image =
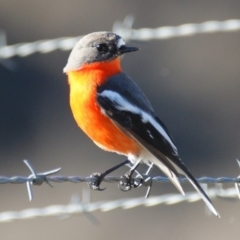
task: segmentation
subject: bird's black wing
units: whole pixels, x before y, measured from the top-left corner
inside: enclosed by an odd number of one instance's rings
[[[103,113],[109,117],[120,129],[133,137],[148,151],[160,161],[156,163],[160,167],[182,194],[184,193],[177,178],[180,174],[186,176],[194,187],[199,193],[212,212],[217,216],[219,215],[206,194],[198,183],[179,158],[176,146],[175,145],[165,126],[155,114],[152,107],[146,97],[132,80],[125,74],[121,73],[112,77],[104,84],[98,87],[97,94],[97,101]]]
[[[177,149],[166,127],[155,114],[148,100],[142,92],[132,80],[125,74],[121,73],[112,77],[103,85],[98,88],[97,97],[97,101],[103,111],[116,125],[136,139],[141,144],[149,151],[158,158],[160,158],[169,169],[177,174],[176,170],[168,160],[165,161],[166,157],[175,160],[181,164],[178,155]]]

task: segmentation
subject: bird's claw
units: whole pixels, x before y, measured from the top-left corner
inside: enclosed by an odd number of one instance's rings
[[[132,178],[131,173],[127,173],[124,175],[120,177],[124,180],[121,180],[118,185],[118,186],[120,190],[125,192],[129,191],[133,188],[137,188],[143,186],[143,185],[147,187],[147,191],[145,197],[146,198],[148,198],[149,197],[152,186],[152,178],[148,175],[145,174],[141,175],[139,174],[136,179]]]
[[[133,188],[137,188],[141,186],[142,184],[142,178],[139,178],[139,181],[133,178],[132,177],[132,173],[130,172],[129,172],[124,175],[120,177],[124,180],[121,180],[118,185],[118,186],[120,190],[125,192],[129,191]]]
[[[100,173],[94,173],[89,177],[97,179],[94,181],[90,181],[89,180],[88,185],[92,190],[103,191],[107,188],[100,188],[100,185],[105,176],[104,174]]]

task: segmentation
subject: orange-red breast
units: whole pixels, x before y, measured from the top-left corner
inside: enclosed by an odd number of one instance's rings
[[[182,175],[186,176],[190,182],[198,192],[209,208],[216,216],[219,216],[207,195],[179,158],[177,149],[167,129],[155,113],[149,101],[131,78],[121,71],[120,59],[123,54],[130,52],[137,51],[138,48],[126,46],[124,40],[116,34],[109,32],[95,32],[85,36],[76,44],[71,53],[64,71],[68,75],[68,79],[70,87],[70,103],[73,115],[79,127],[101,148],[107,151],[115,152],[126,156],[132,164],[139,162],[147,163],[152,162],[162,170],[169,178],[181,193],[184,194],[183,190],[179,182],[178,177]]]

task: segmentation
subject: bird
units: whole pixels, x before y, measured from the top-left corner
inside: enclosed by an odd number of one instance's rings
[[[93,184],[96,189],[100,190],[99,186],[105,175],[126,164],[132,166],[131,174],[141,162],[148,165],[152,163],[158,167],[171,181],[184,196],[184,192],[178,178],[184,175],[194,187],[213,214],[219,217],[220,216],[207,195],[179,157],[178,150],[167,128],[157,115],[154,110],[150,102],[143,92],[131,78],[122,71],[121,64],[122,56],[128,53],[139,51],[139,48],[126,45],[124,39],[116,33],[104,31],[87,34],[76,43],[71,52],[66,65],[63,70],[67,75],[70,92],[70,105],[73,116],[77,124],[94,143],[103,150],[126,156],[127,160],[110,169],[99,175],[99,181]]]

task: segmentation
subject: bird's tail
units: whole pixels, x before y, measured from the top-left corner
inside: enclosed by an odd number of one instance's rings
[[[183,190],[181,185],[178,179],[178,175],[177,175],[167,167],[160,161],[157,158],[157,161],[153,161],[153,162],[170,180],[182,195],[185,195],[184,190]]]
[[[197,191],[199,193],[203,200],[211,211],[212,213],[218,217],[220,217],[219,213],[217,212],[210,199],[196,180],[177,156],[172,156],[176,158],[175,159],[171,159],[156,149],[149,145],[145,144],[144,147],[148,150],[146,151],[148,155],[145,156],[146,159],[150,159],[150,161],[154,163],[159,169],[163,171],[163,172],[171,181],[180,192],[184,195],[185,195],[178,178],[181,175],[185,176]]]
[[[184,174],[186,177],[197,191],[199,193],[203,200],[211,211],[215,215],[220,218],[220,216],[218,212],[216,210],[211,201],[207,195],[199,184],[193,176],[188,172],[188,174]]]
[[[199,193],[203,200],[206,204],[213,214],[220,218],[220,216],[218,212],[216,210],[211,201],[205,192],[197,181],[193,176],[188,170],[183,163],[182,165],[181,163],[181,167],[177,165],[172,161],[169,159],[172,164],[173,164],[176,169],[176,171],[180,174],[185,176],[196,190]]]

